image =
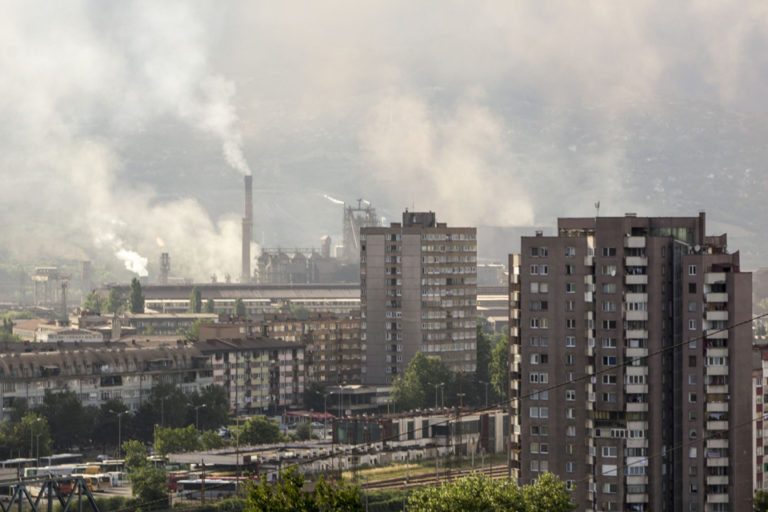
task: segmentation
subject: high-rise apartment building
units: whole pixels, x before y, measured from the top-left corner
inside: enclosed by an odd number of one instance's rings
[[[518,419],[512,437],[512,462],[521,483],[528,483],[546,470],[555,473],[571,487],[580,510],[679,511],[737,511],[750,509],[752,491],[751,390],[751,274],[739,271],[739,253],[728,253],[725,236],[705,236],[705,215],[686,218],[641,218],[629,213],[624,217],[559,219],[557,236],[522,237],[520,255],[510,256],[510,312],[512,391]]]
[[[388,227],[366,227],[360,229],[361,279],[361,335],[363,351],[363,384],[388,384],[404,371],[411,358],[419,351],[431,356],[439,356],[451,370],[458,372],[474,372],[476,363],[476,336],[477,260],[476,227],[449,227],[444,223],[437,223],[434,212],[409,212],[405,210],[402,223],[393,223]]]

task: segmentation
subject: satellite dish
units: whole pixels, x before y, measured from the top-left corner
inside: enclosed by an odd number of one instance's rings
[[[699,253],[701,249],[701,246],[697,244],[697,245],[694,246],[694,251],[697,253]]]
[[[611,271],[611,276],[614,277],[615,277],[616,273],[616,271],[617,270],[613,269]]]

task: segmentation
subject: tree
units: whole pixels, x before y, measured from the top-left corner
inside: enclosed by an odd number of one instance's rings
[[[309,421],[302,421],[297,425],[296,432],[296,436],[298,440],[309,440],[311,437],[311,426]]]
[[[96,411],[92,423],[92,440],[95,445],[101,447],[103,452],[107,446],[116,446],[119,437],[127,439],[131,439],[131,421],[132,417],[124,412],[127,408],[123,401],[119,399],[111,399],[104,402]],[[122,412],[121,418],[117,416]]]
[[[225,389],[222,386],[210,385],[202,389],[200,393],[194,392],[188,395],[188,401],[190,405],[188,411],[189,414],[187,420],[188,424],[193,424],[197,423],[198,427],[202,430],[216,429],[221,426],[226,425],[228,421],[229,405]]]
[[[23,417],[20,422],[13,425],[6,423],[9,428],[6,432],[6,447],[9,452],[34,458],[38,452],[39,445],[39,455],[50,455],[52,451],[51,430],[48,421],[43,417],[34,412],[27,412]]]
[[[355,486],[349,486],[343,483],[337,486],[328,484],[321,476],[316,483],[312,491],[304,491],[304,478],[297,470],[291,468],[281,473],[277,483],[271,484],[264,479],[257,485],[251,486],[248,491],[246,511],[251,512],[259,511],[286,512],[302,511],[311,512],[362,512],[364,508],[361,502],[359,489]]]
[[[753,512],[764,512],[768,511],[768,490],[758,490],[755,494],[753,500]]]
[[[200,446],[199,433],[194,424],[191,424],[183,428],[157,427],[156,432],[155,450],[162,455],[199,450]]]
[[[209,450],[222,448],[226,446],[226,442],[215,432],[212,430],[206,430],[201,434],[200,439],[200,445],[203,450]]]
[[[214,300],[210,298],[206,300],[205,307],[205,313],[215,313],[215,307]]]
[[[143,442],[136,440],[130,440],[122,443],[122,450],[124,454],[125,467],[130,472],[131,472],[137,469],[148,465],[147,449]]]
[[[408,499],[408,510],[415,512],[447,512],[457,510],[477,510],[523,512],[569,512],[576,507],[564,484],[550,473],[544,473],[534,484],[525,486],[521,489],[511,479],[499,480],[492,480],[484,474],[474,474],[440,486],[416,489]]]
[[[477,359],[475,378],[476,382],[489,382],[489,367],[491,360],[491,341],[487,335],[482,330],[480,322],[478,320],[477,327],[476,357]]]
[[[304,406],[308,409],[318,412],[323,411],[327,404],[324,398],[326,393],[326,386],[321,382],[317,381],[313,381],[304,387]]]
[[[309,311],[306,307],[302,306],[291,306],[290,309],[291,318],[295,320],[307,320],[309,317]]]
[[[451,373],[440,358],[432,356],[426,356],[419,351],[409,363],[404,374],[394,381],[392,393],[395,401],[402,410],[430,407],[433,403],[433,393],[436,385],[442,384],[447,387],[444,391],[449,403],[452,403],[453,377]]]
[[[83,304],[83,309],[95,313],[99,313],[106,312],[107,308],[106,300],[94,291],[92,291],[86,295]]]
[[[91,431],[88,427],[88,420],[83,406],[77,394],[73,391],[68,390],[52,392],[51,390],[45,390],[43,404],[35,409],[39,414],[45,417],[51,428],[54,447],[59,450],[64,450],[74,446],[82,446],[91,438]]]
[[[191,313],[200,313],[202,308],[202,298],[200,290],[196,287],[193,287],[189,299],[189,306],[188,311]]]
[[[188,424],[187,422],[189,407],[188,397],[184,394],[182,390],[173,384],[169,383],[162,383],[155,386],[151,389],[148,401],[154,414],[155,422],[161,426],[180,427]]]
[[[503,400],[508,396],[510,368],[509,367],[509,342],[505,337],[493,350],[491,354],[491,360],[489,370],[490,382],[498,398]]]
[[[163,469],[147,465],[138,468],[129,474],[132,495],[138,499],[142,511],[147,510],[162,510],[168,508],[168,489],[167,474]]]
[[[124,303],[117,288],[111,288],[106,302],[106,310],[108,314],[113,314],[119,311],[124,307]]]
[[[144,313],[145,307],[145,300],[142,291],[141,285],[139,279],[134,277],[131,282],[131,289],[129,299],[130,313],[137,314]]]
[[[243,298],[238,298],[235,300],[234,307],[234,312],[235,316],[240,317],[245,317],[246,315],[246,310],[245,305],[242,299]]]
[[[247,444],[263,444],[276,443],[281,441],[283,437],[276,422],[270,420],[264,416],[255,416],[248,419],[241,428],[239,436],[240,443]]]

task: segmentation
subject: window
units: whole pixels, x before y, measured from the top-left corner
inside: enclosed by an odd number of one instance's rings
[[[575,329],[576,327],[576,319],[574,318],[566,318],[566,328],[569,329]]]
[[[567,348],[574,348],[576,345],[576,337],[574,336],[566,336],[565,339],[565,344]]]
[[[688,384],[691,385],[695,385],[697,382],[697,376],[694,374],[689,374],[688,377]]]
[[[575,401],[576,398],[576,394],[575,390],[569,389],[565,391],[565,397],[566,401]]]
[[[544,264],[540,265],[539,266],[539,271],[540,275],[548,275],[548,265]]]
[[[539,271],[539,266],[535,264],[531,264],[533,265],[530,265],[530,275],[538,275]]]
[[[617,266],[615,265],[602,265],[601,267],[601,271],[602,275],[613,276],[615,276],[617,272]]]
[[[566,283],[565,285],[565,289],[566,293],[576,293],[576,287],[575,283]]]
[[[616,256],[616,248],[610,247],[606,247],[602,248],[602,256],[607,257],[612,257]]]
[[[575,359],[573,354],[572,353],[568,353],[565,357],[565,363],[567,366],[571,366],[575,364],[574,363]]]
[[[576,428],[574,425],[570,425],[566,427],[566,436],[569,437],[575,437],[576,435]]]
[[[574,257],[576,254],[576,249],[573,247],[566,247],[565,250],[565,256],[568,257]]]
[[[696,458],[697,456],[697,447],[689,447],[689,458]]]
[[[565,311],[567,312],[571,312],[575,310],[575,301],[571,300],[569,300],[565,302]]]
[[[530,327],[534,329],[544,329],[548,328],[548,319],[546,318],[542,318],[534,317],[530,319]]]
[[[574,275],[575,273],[575,266],[573,265],[568,265],[565,265],[565,275]]]
[[[697,399],[697,397],[696,393],[689,393],[688,396],[688,402],[691,403],[696,403]]]
[[[688,361],[688,366],[691,367],[695,367],[697,363],[697,361],[696,356],[689,356]]]
[[[615,403],[617,400],[617,394],[615,393],[602,393],[602,401],[608,403]]]
[[[539,443],[535,442],[531,442],[533,443],[530,443],[530,447],[529,452],[532,454],[538,454],[539,452]]]
[[[603,320],[602,323],[602,328],[606,330],[615,330],[617,327],[617,321],[615,320]]]
[[[616,310],[616,302],[612,301],[603,301],[602,304],[602,311],[605,312],[615,312]]]
[[[573,462],[566,462],[566,473],[574,473],[575,469],[575,463]]]
[[[694,301],[689,301],[688,304],[688,311],[691,312],[696,312],[697,308],[697,303]]]
[[[566,408],[566,419],[575,419],[575,409],[573,408]],[[572,453],[572,445],[569,445],[570,449],[571,447],[571,452],[569,453]]]
[[[696,265],[689,265],[688,268],[688,275],[691,276],[695,276],[696,274]]]
[[[537,460],[531,460],[530,463],[530,468],[531,472],[538,472],[539,470],[539,461]]]
[[[615,385],[617,382],[617,378],[615,374],[603,374],[602,377],[602,383],[608,385]]]
[[[616,348],[617,344],[617,342],[616,338],[604,338],[606,337],[602,338],[602,347],[605,348]]]
[[[617,447],[615,446],[602,446],[601,451],[602,458],[603,457],[612,458],[616,458],[617,456]]]
[[[689,319],[688,324],[688,329],[691,330],[696,330],[697,326],[697,323],[695,319]]]
[[[602,286],[602,292],[606,294],[611,294],[616,293],[617,287],[616,283],[604,283]]]
[[[688,290],[690,294],[695,294],[696,292],[696,283],[689,283],[688,286]]]
[[[548,291],[548,283],[531,282],[530,285],[530,292],[533,293],[547,293]]]
[[[603,366],[615,366],[617,360],[616,356],[603,356],[602,360],[603,364]]]

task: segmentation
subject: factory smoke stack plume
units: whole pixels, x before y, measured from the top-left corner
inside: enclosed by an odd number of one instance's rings
[[[241,282],[246,283],[251,281],[251,261],[250,251],[252,238],[253,222],[253,210],[252,187],[252,175],[249,174],[244,176],[245,194],[245,206],[244,215],[242,223],[242,269]]]

